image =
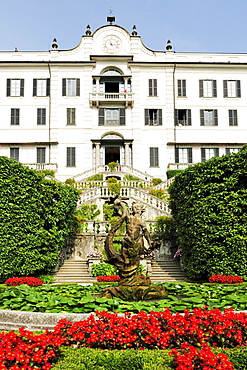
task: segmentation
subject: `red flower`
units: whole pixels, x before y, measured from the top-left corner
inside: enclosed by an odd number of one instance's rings
[[[23,277],[19,278],[17,277],[13,277],[15,278],[10,278],[5,281],[5,284],[9,286],[18,286],[22,284],[26,284],[30,286],[39,286],[43,284],[42,280],[34,277]]]

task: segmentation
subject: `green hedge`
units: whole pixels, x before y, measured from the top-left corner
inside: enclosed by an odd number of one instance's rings
[[[9,277],[20,276],[27,276],[40,274],[52,271],[56,265],[58,258],[60,252],[70,231],[74,228],[74,220],[73,213],[75,209],[78,197],[78,191],[71,187],[52,180],[46,180],[42,174],[28,168],[13,160],[4,157],[0,157],[0,265],[0,280],[2,281]]]
[[[185,270],[189,278],[195,279],[206,278],[213,274],[234,275],[247,276],[247,159],[247,148],[246,146],[238,153],[212,159],[208,161],[189,167],[176,177],[170,187],[170,205],[177,228],[179,244],[183,252],[183,261]]]
[[[115,350],[111,351],[107,350],[100,350],[84,348],[77,349],[73,348],[64,348],[64,352],[63,356],[53,368],[55,370],[121,370],[170,370],[175,368],[172,365],[172,359],[168,354],[169,350],[150,351],[148,350],[139,351],[135,350],[123,350],[125,351]]]
[[[178,175],[179,174],[183,172],[183,170],[169,170],[166,172],[167,178],[168,179],[169,179],[173,177]]]

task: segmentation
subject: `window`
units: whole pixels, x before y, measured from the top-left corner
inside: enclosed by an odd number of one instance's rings
[[[50,94],[50,80],[49,78],[47,79],[33,79],[33,96],[37,96],[40,97],[45,96],[49,96]]]
[[[229,110],[229,126],[238,126],[237,110]]]
[[[39,147],[35,148],[37,149],[37,163],[46,163],[46,148],[44,147]]]
[[[191,109],[175,109],[175,125],[182,126],[190,126],[191,124]]]
[[[11,108],[11,125],[19,125],[20,123],[20,109],[18,108]]]
[[[179,80],[177,81],[178,87],[178,97],[186,97],[186,80]]]
[[[155,147],[151,147],[149,148],[150,150],[150,167],[159,167],[159,148]]]
[[[46,125],[46,108],[37,108],[37,125]]]
[[[11,147],[10,150],[10,158],[15,160],[18,161],[19,161],[19,148],[17,147]]]
[[[208,160],[214,157],[218,157],[219,155],[219,148],[201,148],[201,161],[204,162],[207,160]]]
[[[24,79],[7,79],[7,96],[17,97],[24,96]]]
[[[240,80],[224,80],[223,83],[223,87],[224,97],[241,97],[241,89]]]
[[[145,125],[162,125],[162,109],[145,109]]]
[[[217,97],[217,85],[216,80],[199,80],[199,96],[202,97]]]
[[[218,124],[218,114],[217,110],[200,110],[200,122],[201,126],[217,126]]]
[[[242,149],[240,148],[225,148],[226,155],[233,153],[237,153]]]
[[[157,79],[150,79],[148,80],[149,82],[149,96],[157,96]]]
[[[80,96],[80,79],[76,78],[72,79],[67,79],[63,78],[62,81],[62,95],[65,96]]]
[[[175,147],[175,163],[192,163],[192,148],[181,148]]]
[[[104,126],[112,126],[125,125],[125,108],[99,108],[99,125]]]
[[[76,123],[76,108],[67,108],[67,125],[75,125]]]
[[[67,155],[66,166],[69,167],[75,167],[75,149],[77,148],[73,147],[67,147]]]

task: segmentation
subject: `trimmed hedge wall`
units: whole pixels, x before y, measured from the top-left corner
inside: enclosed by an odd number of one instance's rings
[[[32,170],[11,159],[4,157],[0,157],[0,280],[4,280],[10,277],[23,276],[29,276],[52,271],[57,263],[58,257],[61,250],[69,233],[74,227],[74,220],[73,213],[76,207],[78,196],[78,191],[71,187],[52,180],[47,180],[37,171]]]
[[[205,278],[215,274],[230,275],[239,275],[246,278],[247,274],[247,153],[247,145],[238,153],[216,158],[189,167],[176,177],[169,190],[170,194],[170,205],[177,228],[179,245],[182,249],[184,268],[189,278],[196,279]]]

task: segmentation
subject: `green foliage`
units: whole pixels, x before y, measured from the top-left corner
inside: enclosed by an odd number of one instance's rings
[[[92,265],[92,276],[108,276],[115,275],[117,274],[117,270],[114,266],[104,262],[100,262],[100,263]]]
[[[159,178],[153,178],[152,181],[153,186],[155,186],[161,183],[163,181]]]
[[[162,239],[162,238],[166,239],[170,239],[174,237],[176,233],[176,227],[173,218],[168,216],[157,216],[159,217],[155,218],[155,223],[153,227],[153,231],[155,235],[156,238]]]
[[[93,220],[100,214],[100,210],[97,209],[97,205],[93,204],[88,204],[84,203],[84,204],[79,207],[81,208],[76,209],[75,213],[74,214],[76,221],[77,227],[77,231],[80,232],[84,232],[86,227],[85,222],[88,220]]]
[[[247,149],[246,145],[239,153],[229,155],[218,158],[213,158],[206,162],[191,166],[178,175],[170,187],[170,207],[177,226],[179,246],[182,248],[184,268],[189,278],[197,279],[208,277],[215,274],[228,275],[239,275],[246,278],[247,271]]]
[[[169,170],[165,173],[167,174],[167,179],[169,179],[173,177],[178,175],[184,171],[185,170]]]
[[[51,170],[42,170],[40,171],[39,171],[42,175],[47,176],[53,177],[54,179],[55,175],[55,171]]]
[[[39,275],[36,277],[42,280],[44,284],[50,284],[54,283],[55,279],[53,275]]]
[[[143,181],[141,179],[134,176],[130,174],[126,174],[126,176],[125,174],[123,180],[126,181]]]
[[[96,174],[92,176],[87,179],[87,181],[103,181],[103,174]]]
[[[0,279],[4,280],[10,277],[26,276],[35,275],[52,271],[56,265],[61,250],[64,245],[69,233],[74,229],[74,219],[72,215],[75,209],[78,196],[78,192],[74,188],[66,186],[56,181],[45,179],[41,174],[5,157],[0,157],[0,261]]]
[[[108,178],[108,187],[110,191],[114,194],[118,194],[119,196],[121,188],[122,187],[120,182],[118,182],[116,178],[112,177],[113,178]]]
[[[162,189],[150,189],[149,191],[149,195],[150,194],[159,198],[163,200],[166,200],[167,198],[167,193]]]
[[[75,182],[75,179],[71,178],[69,178],[65,180],[65,183],[68,185],[74,186]]]
[[[112,162],[108,163],[108,166],[111,172],[115,171],[117,168],[119,164],[116,162]]]
[[[218,348],[213,349],[214,354],[223,353],[227,355],[228,355],[229,361],[233,363],[234,365],[234,369],[237,370],[247,370],[247,348],[244,346],[240,346],[242,347],[231,348],[233,349],[226,349]]]
[[[171,366],[173,365],[172,357],[168,355],[170,350],[135,350],[131,349],[121,350],[100,350],[85,348],[70,348],[64,348],[63,356],[53,368],[55,370],[114,370],[171,370],[175,367]]]

